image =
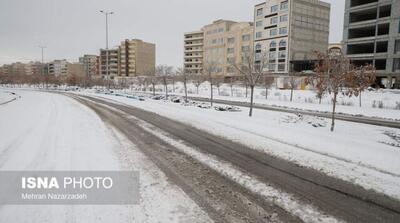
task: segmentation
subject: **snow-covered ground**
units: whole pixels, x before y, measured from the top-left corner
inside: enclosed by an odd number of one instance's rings
[[[337,113],[338,112],[355,115],[361,115],[371,117],[377,117],[400,120],[400,90],[379,90],[375,91],[366,91],[362,93],[362,107],[359,107],[359,98],[340,95],[338,99]],[[255,89],[255,103],[259,104],[284,107],[318,111],[327,112],[331,112],[332,108],[332,98],[329,94],[324,96],[320,105],[315,92],[311,90],[295,90],[292,103],[290,100],[290,90],[284,90],[273,88],[268,90],[268,100],[265,99],[265,88],[259,87]],[[230,94],[232,93],[230,85],[224,83],[220,88],[220,95],[218,95],[218,89],[214,86],[214,94],[215,98],[220,99],[236,101],[250,101],[246,96],[246,88],[240,85],[233,85],[233,96]],[[189,82],[188,87],[189,96],[210,97],[209,82],[205,82],[199,86],[199,95],[195,86]],[[180,95],[184,94],[183,84],[179,82],[175,84],[175,91],[173,91],[173,85],[168,86],[170,93],[174,93]],[[158,84],[156,87],[158,93],[162,93],[164,86]],[[248,97],[250,96],[250,91],[248,88]],[[151,89],[147,89],[148,93]]]
[[[213,109],[203,109],[193,106],[185,106],[170,102],[150,100],[140,101],[119,96],[90,93],[83,93],[114,100],[150,111],[189,124],[193,126],[247,145],[254,149],[295,162],[302,166],[309,167],[325,172],[329,175],[349,181],[369,189],[375,190],[396,198],[400,200],[400,151],[399,144],[400,130],[341,121],[337,121],[336,131],[331,133],[329,129],[329,120],[320,118],[260,110],[255,110],[255,117],[251,118],[247,117],[247,108],[242,108],[245,112],[220,112]]]
[[[55,94],[11,89],[22,98],[7,104],[0,105],[0,170],[44,170],[48,171],[59,170],[137,170],[140,174],[140,186],[141,200],[140,205],[124,206],[28,206],[24,205],[14,206],[5,205],[0,207],[0,222],[24,223],[29,222],[80,222],[84,223],[93,222],[211,222],[207,214],[178,187],[169,183],[165,175],[121,134],[109,128],[93,111],[70,98]],[[5,90],[0,89],[0,95],[5,94]]]
[[[4,104],[9,103],[12,101],[17,99],[18,97],[19,96],[9,91],[0,91],[0,105]]]

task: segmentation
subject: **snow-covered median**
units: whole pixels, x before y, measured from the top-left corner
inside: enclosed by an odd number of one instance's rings
[[[84,223],[97,222],[206,222],[212,222],[208,215],[178,187],[170,183],[165,175],[131,143],[118,133],[110,129],[92,110],[70,98],[56,94],[26,91],[17,91],[21,99],[0,107],[0,170],[44,170],[48,171],[59,170],[135,170],[140,172],[140,182],[141,204],[134,206],[38,206],[0,206],[0,222],[24,223],[29,222],[80,222]]]
[[[392,144],[396,142],[396,137],[392,137],[400,134],[397,129],[386,128],[369,125],[338,121],[336,131],[332,134],[326,124],[329,120],[307,116],[303,117],[291,114],[259,110],[255,110],[255,117],[249,118],[246,112],[222,112],[211,109],[204,109],[192,106],[183,106],[179,104],[169,102],[150,100],[143,101],[110,95],[89,94],[115,100],[150,111],[191,125],[195,127],[249,146],[254,149],[295,162],[302,166],[309,167],[322,171],[332,176],[346,180],[362,186],[368,189],[373,189],[393,197],[400,199],[400,149]]]

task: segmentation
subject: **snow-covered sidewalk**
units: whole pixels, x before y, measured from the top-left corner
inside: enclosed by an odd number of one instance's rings
[[[140,205],[130,206],[21,206],[0,206],[0,222],[11,222],[15,223],[38,222],[137,222],[212,222],[207,214],[178,187],[168,182],[167,177],[156,166],[122,135],[106,126],[100,118],[93,111],[70,98],[58,94],[18,90],[12,90],[22,97],[19,100],[0,106],[0,170],[44,170],[48,171],[59,170],[135,170],[140,172],[140,185],[141,201]]]
[[[376,117],[380,118],[400,120],[400,90],[380,90],[376,91],[365,91],[362,95],[362,107],[359,107],[359,97],[349,97],[342,95],[338,95],[337,112],[345,114],[369,117]],[[268,89],[268,100],[265,99],[265,89],[261,87],[256,87],[254,94],[254,100],[256,104],[263,105],[315,111],[326,112],[332,112],[332,95],[324,95],[320,103],[316,97],[316,93],[310,90],[294,90],[293,101],[290,101],[290,90]],[[216,87],[214,87],[214,97],[217,99],[232,101],[249,102],[250,91],[248,88],[248,98],[246,98],[246,87],[236,85],[231,89],[228,84],[222,84],[220,88],[220,96]],[[204,82],[199,86],[199,95],[195,86],[191,83],[188,84],[189,97],[200,97],[209,98],[210,94],[210,88],[208,82]],[[168,85],[169,94],[184,95],[183,83],[179,82],[175,84],[175,91],[172,90],[174,86]],[[159,94],[163,94],[162,92],[164,88],[162,85],[157,85],[156,88]],[[142,93],[151,93],[149,91]]]
[[[339,121],[338,120],[336,130],[333,134],[329,130],[329,120],[320,118],[260,110],[255,110],[255,117],[251,118],[247,117],[247,108],[242,108],[245,112],[220,112],[213,109],[203,109],[192,106],[184,106],[170,102],[150,100],[140,101],[120,96],[87,93],[93,96],[103,97],[134,106],[189,124],[193,126],[247,145],[254,149],[295,162],[302,166],[309,167],[322,171],[329,175],[349,181],[369,189],[373,189],[393,197],[400,199],[400,151],[398,139],[400,132],[396,129]]]

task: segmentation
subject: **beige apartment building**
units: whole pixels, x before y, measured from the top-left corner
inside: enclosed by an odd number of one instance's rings
[[[128,39],[121,42],[120,46],[117,48],[108,50],[108,66],[110,79],[130,78],[138,76],[153,75],[155,71],[156,55],[156,48],[155,44],[145,42],[141,40],[137,39],[129,40]],[[100,52],[100,56],[99,60],[100,64],[100,74],[103,78],[107,78],[107,50],[101,49]]]
[[[85,55],[79,58],[79,63],[83,65],[84,70],[87,77],[93,77],[98,76],[99,71],[98,70],[99,65],[98,64],[98,56],[96,55]]]
[[[328,48],[329,34],[330,8],[330,4],[316,0],[269,0],[255,6],[254,11],[254,22],[255,26],[254,31],[254,44],[256,55],[261,53],[266,54],[267,66],[266,71],[279,75],[285,75],[292,72],[298,72],[308,70],[312,70],[316,58],[314,51],[326,52]]]
[[[217,65],[215,69],[215,75],[227,77],[235,75],[237,72],[232,66],[233,63],[241,63],[243,53],[250,52],[253,46],[253,23],[249,22],[237,22],[225,20],[218,20],[210,24],[205,26],[199,31],[185,33],[184,40],[184,66],[186,71],[196,74],[202,73],[204,68],[209,62]]]
[[[150,75],[154,74],[155,70],[156,57],[155,54],[155,44],[149,43],[143,41],[138,39],[134,39],[130,40],[126,39],[128,40],[123,41],[119,47],[119,58],[118,77],[132,77]]]
[[[107,49],[101,49],[100,52],[100,60],[99,58],[100,64],[100,76],[104,79],[113,79],[118,76],[119,60],[119,49],[111,49],[105,50]]]
[[[196,74],[200,74],[202,73],[203,65],[203,56],[204,50],[203,52],[204,42],[204,32],[202,31],[196,31],[192,32],[189,32],[184,34],[184,66],[185,70],[189,73]]]

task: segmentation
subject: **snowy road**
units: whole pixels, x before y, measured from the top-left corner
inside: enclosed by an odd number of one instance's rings
[[[74,100],[67,97],[55,94],[19,90],[13,91],[22,97],[10,103],[0,105],[0,170],[49,170],[136,170],[140,172],[140,181],[141,205],[131,206],[44,206],[9,205],[0,206],[0,222],[18,223],[35,222],[72,222],[76,223],[103,222],[202,222],[208,222],[212,221],[204,211],[187,195],[178,187],[170,183],[164,173],[159,169],[139,150],[122,135],[108,126],[90,109]],[[0,89],[0,95],[9,94]]]
[[[266,189],[265,185],[273,185],[268,190],[278,189],[281,194],[265,195],[264,198],[278,197],[268,200],[274,203],[272,211],[276,211],[280,208],[287,212],[277,216],[287,222],[288,215],[294,215],[292,221],[302,220],[306,222],[331,221],[336,218],[351,222],[396,222],[400,217],[400,206],[398,202],[381,195],[322,174],[316,171],[300,167],[289,162],[260,153],[247,147],[194,128],[181,123],[138,108],[93,98],[81,97],[78,100],[92,108],[105,120],[118,128],[132,141],[143,141],[141,148],[159,165],[165,167],[164,171],[170,171],[174,182],[184,188],[188,187],[185,191],[193,197],[199,203],[203,203],[208,212],[218,216],[218,210],[212,205],[215,200],[202,196],[198,196],[200,192],[195,190],[202,184],[198,183],[193,184],[193,176],[186,172],[188,166],[184,165],[184,170],[177,168],[177,157],[168,157],[172,153],[177,153],[181,152],[188,153],[198,161],[211,167],[216,171],[245,188],[243,195],[255,193],[261,196]],[[235,176],[226,168],[218,169],[221,164],[210,164],[209,160],[204,160],[201,154],[207,154],[233,166],[243,175]],[[231,204],[225,194],[224,213],[235,212],[227,206]],[[272,208],[256,199],[254,202],[267,212]],[[264,189],[254,189],[250,184],[263,184]],[[158,141],[161,137],[165,141],[172,141],[169,147]],[[216,197],[224,196],[213,190],[212,194]],[[249,178],[246,173],[256,178],[256,183]],[[142,137],[137,137],[138,132],[142,132]],[[155,145],[160,145],[160,149],[154,149]],[[197,148],[195,152],[187,146]],[[246,210],[243,210],[246,214],[252,214]],[[190,175],[188,179],[185,173]],[[145,124],[140,124],[143,120]],[[282,199],[285,195],[287,199]]]

